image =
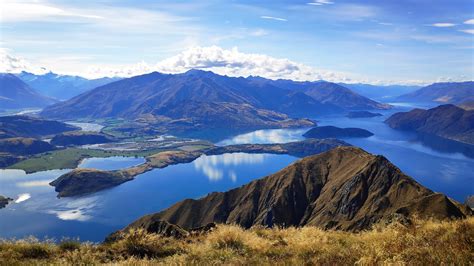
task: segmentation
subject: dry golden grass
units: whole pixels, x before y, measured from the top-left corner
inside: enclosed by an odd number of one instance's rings
[[[463,220],[438,222],[415,220],[414,224],[407,226],[393,224],[386,226],[380,225],[369,231],[358,233],[353,233],[338,231],[325,231],[314,227],[292,228],[280,229],[254,228],[248,231],[233,225],[221,225],[211,232],[201,235],[196,235],[183,239],[168,238],[138,230],[128,233],[122,240],[109,244],[78,243],[73,241],[64,241],[58,244],[51,242],[39,242],[33,238],[16,241],[0,241],[0,264],[7,265],[41,264],[58,265],[89,265],[100,264],[143,265],[170,264],[223,264],[240,265],[247,264],[346,265],[354,264],[365,265],[396,264],[425,265],[454,264],[459,265],[474,265],[474,217]]]

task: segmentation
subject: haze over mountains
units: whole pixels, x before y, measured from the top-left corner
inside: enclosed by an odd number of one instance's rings
[[[474,100],[474,81],[466,81],[464,82],[458,82],[436,83],[430,85],[422,88],[411,93],[405,94],[396,98],[400,101],[417,102],[434,102],[442,104],[449,103],[456,104],[460,104],[466,101],[470,101]]]
[[[46,96],[61,100],[66,100],[92,89],[120,79],[121,78],[110,78],[106,77],[97,79],[87,79],[79,76],[61,75],[51,72],[41,75],[37,75],[23,71],[15,76],[17,76],[32,88],[36,90],[40,93]]]
[[[30,87],[19,78],[12,74],[4,74],[0,73],[0,109],[11,109],[33,107],[44,107],[51,104],[55,102],[55,100],[46,96],[42,95],[35,90]]]

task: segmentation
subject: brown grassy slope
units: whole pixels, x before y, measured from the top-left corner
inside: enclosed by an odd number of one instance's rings
[[[197,264],[212,265],[221,264],[236,265],[275,264],[298,265],[352,265],[356,263],[366,265],[395,264],[428,265],[450,264],[459,265],[470,265],[474,260],[474,217],[461,220],[440,222],[415,219],[413,224],[409,226],[394,224],[387,226],[376,226],[373,230],[356,233],[337,231],[327,231],[312,227],[277,229],[254,228],[250,230],[245,230],[239,227],[230,225],[220,225],[212,232],[202,235],[193,235],[183,239],[167,238],[152,234],[147,234],[142,230],[129,232],[124,239],[114,243],[105,245],[84,244],[68,241],[57,244],[33,240],[7,241],[0,242],[0,265],[23,265],[27,264],[44,265],[85,265],[106,264],[129,265],[156,265]]]

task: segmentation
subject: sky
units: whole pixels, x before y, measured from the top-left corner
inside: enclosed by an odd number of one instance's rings
[[[22,1],[0,0],[0,72],[16,72],[24,70],[36,73],[51,71],[62,74],[73,74],[91,78],[110,76],[126,77],[153,71],[180,73],[192,68],[198,68],[233,76],[259,75],[269,78],[285,78],[297,80],[325,80],[338,82],[382,84],[425,84],[441,81],[474,80],[474,0],[383,0],[355,1],[351,0],[235,1],[202,0],[196,1],[147,1],[143,0],[61,1]]]

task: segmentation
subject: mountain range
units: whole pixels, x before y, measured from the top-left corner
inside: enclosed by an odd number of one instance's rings
[[[15,109],[33,107],[43,107],[51,104],[57,101],[45,96],[33,89],[20,79],[12,74],[0,73],[0,109]]]
[[[346,87],[359,94],[372,99],[381,100],[393,99],[401,95],[407,94],[415,91],[421,88],[421,86],[409,85],[375,85],[359,83],[339,83],[339,85]]]
[[[276,173],[249,183],[241,187],[224,192],[213,192],[199,199],[186,199],[158,213],[145,216],[132,223],[121,232],[127,231],[133,228],[142,228],[151,233],[159,229],[163,222],[174,224],[186,230],[203,227],[212,223],[236,224],[246,228],[262,225],[270,227],[277,226],[287,227],[292,226],[317,226],[322,228],[355,231],[368,229],[376,223],[397,220],[407,222],[413,214],[421,218],[433,218],[442,219],[450,217],[461,218],[472,213],[471,209],[454,201],[443,195],[427,189],[403,173],[383,156],[375,156],[355,147],[338,147],[324,153],[308,157],[296,162]]]
[[[299,126],[312,126],[311,122],[292,119],[290,117],[312,116],[330,113],[341,112],[346,109],[385,109],[391,106],[378,103],[355,93],[337,84],[326,82],[296,82],[285,80],[277,81],[254,77],[246,78],[233,78],[199,70],[191,70],[182,74],[164,74],[155,72],[110,83],[87,92],[66,101],[48,107],[40,114],[46,117],[58,119],[96,118],[122,118],[132,121],[138,121],[156,125],[164,125],[165,129],[172,129],[176,131],[197,130],[204,128],[248,129]]]
[[[428,110],[420,109],[414,109],[408,112],[401,112],[393,114],[392,116],[385,121],[390,127],[397,129],[414,131],[425,134],[429,134],[469,144],[474,144],[474,110],[466,110],[451,104],[446,104]]]
[[[87,79],[79,76],[61,75],[50,72],[42,75],[37,75],[24,71],[15,75],[18,77],[31,87],[43,95],[60,100],[66,100],[92,89],[106,84],[121,79],[119,78],[110,78],[106,77],[97,79]]]
[[[466,101],[470,101],[474,100],[474,81],[467,81],[465,82],[457,82],[435,83],[410,93],[402,95],[397,98],[398,101],[419,102],[433,102],[445,104],[447,103],[458,104],[462,103]]]

